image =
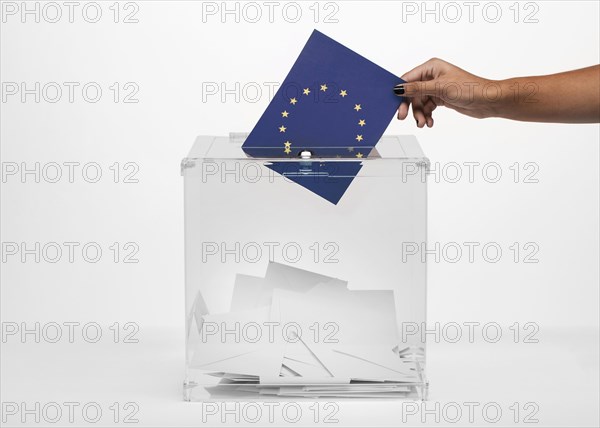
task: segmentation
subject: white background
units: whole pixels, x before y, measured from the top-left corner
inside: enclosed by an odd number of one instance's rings
[[[138,402],[138,426],[195,426],[202,422],[200,405],[180,403],[180,384],[183,378],[183,184],[178,167],[197,134],[225,135],[232,131],[249,131],[269,102],[269,84],[282,81],[314,27],[399,75],[436,55],[473,73],[493,79],[553,73],[599,63],[599,7],[597,2],[498,2],[502,15],[496,24],[488,2],[479,2],[470,23],[466,3],[456,3],[464,15],[454,24],[455,9],[430,1],[427,8],[439,7],[441,17],[403,14],[403,7],[425,7],[417,2],[300,2],[301,18],[292,23],[296,11],[280,1],[270,23],[266,4],[258,2],[263,18],[251,24],[256,12],[237,2],[241,14],[222,15],[222,2],[150,2],[121,3],[116,24],[113,2],[100,2],[103,17],[96,23],[85,22],[80,2],[70,24],[67,7],[58,2],[63,18],[55,24],[43,19],[44,3],[26,2],[28,8],[40,7],[40,23],[30,14],[8,14],[3,1],[0,72],[2,82],[25,82],[28,88],[53,82],[63,85],[62,98],[55,103],[33,96],[9,95],[3,86],[0,136],[3,172],[14,166],[61,163],[63,177],[57,184],[31,174],[2,176],[2,243],[79,242],[73,264],[65,251],[57,264],[3,253],[1,301],[3,329],[9,324],[96,322],[103,326],[103,339],[94,345],[84,341],[35,344],[33,336],[9,336],[2,343],[2,402],[98,401],[108,415],[101,426],[112,426],[110,403]],[[485,341],[431,344],[428,353],[432,403],[475,401],[500,403],[505,413],[502,424],[514,425],[511,403],[537,402],[539,426],[598,426],[599,125],[522,124],[498,119],[475,120],[438,108],[433,129],[417,129],[413,120],[391,122],[387,134],[415,134],[440,175],[429,186],[429,243],[497,242],[504,252],[497,264],[486,261],[479,250],[471,264],[465,251],[458,262],[429,260],[428,322],[497,322],[510,338],[512,324],[531,322],[539,326],[538,344]],[[401,420],[399,403],[340,403],[339,425],[395,425]],[[139,326],[138,344],[113,343],[110,324],[132,322]],[[80,250],[86,242],[97,242],[104,251],[98,263],[85,262]],[[81,164],[99,163],[103,176],[96,184],[83,179]],[[104,92],[95,104],[82,98],[81,86],[95,81]],[[502,178],[496,183],[482,173],[482,166],[494,162],[501,166]],[[124,163],[136,163],[138,183],[123,183]],[[137,263],[122,263],[128,241],[138,245]],[[235,89],[237,81],[241,90],[225,96],[207,93],[207,84]],[[524,263],[526,242],[537,245],[536,263]],[[527,162],[535,163],[535,183],[524,183]],[[135,104],[122,102],[130,87],[138,87]],[[480,162],[471,183],[464,162]],[[79,162],[72,184],[64,162]],[[71,103],[64,82],[78,82]],[[452,184],[455,172],[453,161],[462,166],[462,179]],[[122,171],[117,184],[110,166],[117,161]],[[121,248],[117,264],[109,247],[117,241]],[[509,247],[517,241],[521,249],[516,263]],[[7,417],[6,426],[19,426],[20,415]],[[117,81],[120,91],[117,104],[109,87]],[[121,22],[134,10],[137,23]],[[521,173],[515,183],[514,164],[518,162]],[[214,6],[219,10],[214,16],[202,12]],[[464,426],[487,425],[480,419]],[[45,9],[51,21],[56,9]],[[305,414],[303,427],[313,421]],[[420,426],[420,418],[407,420]],[[220,418],[207,421],[218,426]]]

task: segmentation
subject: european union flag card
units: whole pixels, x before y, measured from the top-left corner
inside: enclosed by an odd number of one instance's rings
[[[402,100],[393,93],[394,86],[403,81],[398,77],[323,34],[315,30],[271,102],[243,145],[244,152],[253,157],[298,159],[301,152],[310,151],[313,161],[291,162],[272,162],[268,167],[294,181],[336,205],[362,166],[360,159],[368,156],[385,131]],[[343,161],[324,161],[324,158],[347,158]],[[357,160],[349,163],[348,158]]]

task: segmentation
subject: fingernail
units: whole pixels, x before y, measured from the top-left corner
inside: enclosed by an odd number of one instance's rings
[[[405,93],[405,89],[403,85],[401,84],[394,86],[394,93],[399,96],[404,94]]]

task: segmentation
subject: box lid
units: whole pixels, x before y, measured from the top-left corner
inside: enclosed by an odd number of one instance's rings
[[[300,154],[293,156],[283,156],[279,158],[267,157],[257,157],[251,158],[240,148],[249,133],[230,133],[230,136],[198,136],[184,161],[203,159],[263,160],[268,161],[296,161],[300,160]],[[363,161],[371,161],[379,159],[399,159],[424,162],[429,165],[429,161],[425,156],[415,136],[411,135],[387,135],[382,137],[376,146],[359,146],[347,147],[350,152],[361,151],[365,154],[359,159]],[[349,158],[319,158],[325,160],[338,161],[357,160],[351,157]]]

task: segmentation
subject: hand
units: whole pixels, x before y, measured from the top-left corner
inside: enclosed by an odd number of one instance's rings
[[[418,127],[423,128],[426,124],[430,129],[434,123],[432,113],[439,106],[445,106],[465,115],[477,118],[482,118],[494,116],[497,105],[501,100],[494,92],[496,86],[493,81],[478,77],[440,59],[433,58],[403,75],[402,79],[409,83],[397,85],[394,90],[395,94],[406,97],[398,110],[398,120],[404,120],[408,115],[409,107],[412,103],[412,111]]]

